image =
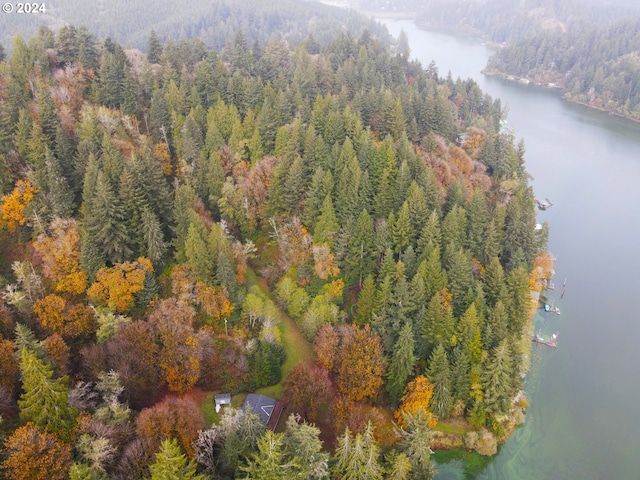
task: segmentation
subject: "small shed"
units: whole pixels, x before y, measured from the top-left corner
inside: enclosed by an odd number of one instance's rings
[[[217,394],[214,396],[215,406],[215,410],[218,414],[222,406],[229,405],[231,404],[231,394],[227,393],[222,393],[221,394]]]
[[[276,428],[284,407],[284,403],[278,400],[259,394],[248,394],[243,404],[242,409],[244,413],[250,407],[252,412],[260,416],[261,420],[266,424],[269,429],[275,431]]]

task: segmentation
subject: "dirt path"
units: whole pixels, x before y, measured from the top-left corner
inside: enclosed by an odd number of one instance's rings
[[[297,325],[282,309],[278,308],[279,316],[279,328],[283,346],[287,354],[287,357],[282,367],[282,379],[286,378],[291,370],[300,363],[312,362],[315,358],[315,354],[311,345],[303,335]],[[248,268],[246,274],[247,287],[249,288],[253,285],[257,285],[263,293],[267,296],[277,305],[276,300],[267,283],[266,279],[260,277],[250,268]],[[260,389],[256,392],[278,398],[279,398],[282,391],[281,383]]]

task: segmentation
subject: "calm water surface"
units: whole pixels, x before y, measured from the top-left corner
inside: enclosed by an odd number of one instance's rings
[[[529,408],[526,422],[502,448],[494,460],[479,477],[483,479],[640,479],[640,257],[638,250],[640,235],[640,125],[561,100],[557,93],[538,87],[485,76],[480,73],[492,51],[479,43],[418,29],[410,21],[382,20],[396,38],[402,29],[407,33],[413,56],[425,66],[434,59],[442,77],[450,71],[454,77],[473,78],[483,90],[509,107],[508,124],[515,129],[517,139],[525,138],[527,170],[535,177],[532,183],[538,198],[549,198],[556,204],[549,210],[538,214],[539,221],[548,221],[551,228],[549,248],[556,256],[556,292],[551,292],[563,315],[536,316],[536,328],[547,334],[559,330],[559,346],[555,351],[538,345],[533,350],[534,367],[528,379]],[[460,465],[439,465],[438,479],[463,478]],[[560,300],[560,286],[567,277],[566,295]]]

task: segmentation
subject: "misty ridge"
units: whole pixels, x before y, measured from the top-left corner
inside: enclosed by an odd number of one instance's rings
[[[11,51],[14,35],[19,34],[26,38],[32,37],[42,25],[56,32],[65,25],[84,26],[98,38],[110,37],[126,46],[146,51],[150,32],[154,30],[161,40],[187,40],[199,38],[207,48],[222,49],[238,30],[242,30],[251,46],[256,40],[264,44],[267,40],[282,39],[297,45],[311,33],[323,46],[339,33],[346,30],[358,37],[364,28],[381,37],[385,37],[382,27],[352,11],[337,9],[315,1],[279,0],[272,1],[256,0],[205,0],[185,1],[155,0],[151,1],[133,0],[96,1],[90,4],[82,0],[60,0],[55,2],[46,2],[46,12],[28,15],[0,15],[0,42],[7,51]]]

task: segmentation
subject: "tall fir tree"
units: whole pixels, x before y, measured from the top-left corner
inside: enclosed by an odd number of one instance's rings
[[[400,258],[402,258],[402,254],[409,245],[413,235],[411,229],[410,215],[409,210],[408,203],[405,201],[400,209],[397,217],[392,227],[392,239],[394,246],[394,251],[399,254]]]
[[[315,244],[325,243],[332,244],[339,229],[339,224],[333,207],[333,203],[330,195],[328,193],[322,204],[321,213],[315,224],[313,239]]]
[[[361,326],[372,323],[375,307],[375,283],[372,275],[370,274],[364,280],[362,288],[359,293],[356,305],[356,312],[354,318],[355,323]]]
[[[52,367],[39,359],[35,352],[23,347],[21,354],[20,368],[23,392],[18,401],[21,419],[32,422],[65,439],[69,439],[74,425],[76,412],[68,404],[68,390],[66,377],[54,379]]]
[[[372,255],[374,238],[373,226],[373,222],[366,210],[362,210],[355,223],[347,248],[347,253],[344,260],[344,274],[347,282],[352,282],[357,281],[360,286],[362,285],[362,279],[374,271],[375,265]]]
[[[407,456],[411,465],[411,478],[419,480],[432,480],[435,476],[437,472],[431,460],[431,452],[432,434],[427,413],[420,409],[416,414],[408,416],[405,420],[406,425],[404,437],[399,446],[399,450]]]
[[[434,386],[433,395],[431,401],[431,410],[440,420],[444,420],[448,418],[453,404],[452,382],[449,361],[445,350],[441,343],[435,349],[431,355],[427,371],[427,377]]]
[[[165,439],[162,443],[153,463],[149,467],[151,475],[151,480],[205,480],[206,476],[197,474],[197,465],[194,461],[187,458],[182,451],[176,439]]]
[[[119,263],[129,259],[132,253],[129,247],[129,239],[126,226],[126,219],[124,218],[122,206],[118,198],[114,193],[111,186],[104,173],[100,171],[97,177],[94,197],[92,201],[92,207],[88,217],[85,217],[85,227],[93,243],[106,260],[113,263]]]
[[[387,373],[387,383],[386,387],[391,399],[392,403],[398,404],[403,394],[406,383],[408,379],[412,374],[416,360],[414,353],[414,333],[411,323],[406,323],[400,332],[397,342],[395,344]]]
[[[147,59],[149,63],[153,64],[160,63],[162,51],[162,46],[154,29],[150,34],[147,53]]]
[[[483,400],[486,411],[495,415],[503,415],[508,413],[513,397],[513,376],[514,378],[513,364],[507,339],[505,339],[494,349],[489,357],[483,370],[482,377],[484,388],[484,396]]]

